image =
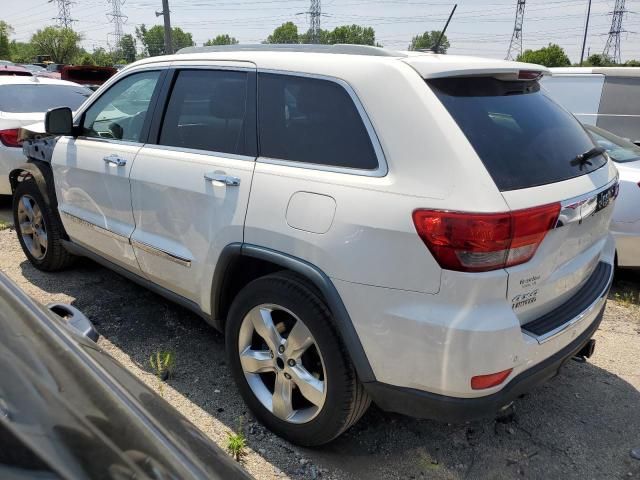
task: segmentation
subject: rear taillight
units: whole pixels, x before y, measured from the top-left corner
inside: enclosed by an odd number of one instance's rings
[[[4,145],[8,147],[20,147],[21,145],[18,139],[19,129],[8,129],[6,130],[0,130],[0,141]]]
[[[413,221],[419,235],[442,268],[457,271],[479,272],[499,269],[524,263],[531,259],[548,231],[555,227],[560,209],[560,203],[505,213],[483,214],[429,210],[416,210],[413,214]]]

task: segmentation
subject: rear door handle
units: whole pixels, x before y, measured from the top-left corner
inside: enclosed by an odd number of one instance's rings
[[[110,163],[120,167],[121,166],[125,166],[127,162],[127,160],[121,157],[116,154],[110,154],[112,155],[105,156],[103,159],[105,163]]]
[[[231,176],[221,172],[214,172],[210,173],[207,173],[203,176],[206,180],[214,182],[222,183],[228,186],[239,186],[241,180],[237,177]]]

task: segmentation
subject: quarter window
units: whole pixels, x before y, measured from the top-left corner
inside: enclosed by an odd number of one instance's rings
[[[245,148],[245,137],[249,128],[249,120],[247,112],[248,74],[244,72],[216,70],[185,70],[178,73],[167,107],[160,135],[159,144],[163,145],[235,154],[248,154]]]
[[[360,115],[352,99],[344,87],[333,81],[299,76],[272,74],[259,74],[259,114],[260,156],[304,163],[358,169],[373,170],[379,166],[371,140]]]
[[[85,112],[83,123],[83,135],[87,137],[94,137],[115,139],[125,141],[140,142],[142,133],[150,103],[160,75],[159,71],[153,71],[133,74],[123,79],[114,85],[97,99]]]

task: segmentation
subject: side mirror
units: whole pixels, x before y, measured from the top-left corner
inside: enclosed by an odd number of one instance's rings
[[[54,135],[72,135],[73,131],[73,118],[71,109],[67,107],[60,107],[58,108],[50,109],[45,116],[45,129],[46,133]]]
[[[67,325],[81,335],[95,342],[97,342],[99,335],[90,320],[76,308],[68,304],[55,303],[47,305],[47,308],[54,314],[67,323]]]

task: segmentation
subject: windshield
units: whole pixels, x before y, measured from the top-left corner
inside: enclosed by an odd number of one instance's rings
[[[588,131],[596,143],[601,147],[605,149],[613,161],[620,163],[630,162],[635,161],[640,159],[640,148],[631,142],[624,139],[605,130],[587,125],[585,127]]]
[[[0,86],[0,111],[15,113],[38,112],[45,112],[51,108],[60,107],[68,107],[75,111],[93,92],[85,87],[69,85],[57,85],[39,84],[35,83],[33,84],[24,84],[6,85]]]
[[[607,160],[602,154],[592,158],[587,163],[571,163],[576,157],[592,149],[595,143],[576,119],[542,92],[537,81],[503,81],[492,78],[476,77],[472,78],[449,78],[429,80],[428,83],[464,133],[501,191],[521,189],[562,181],[589,173],[605,165]]]

